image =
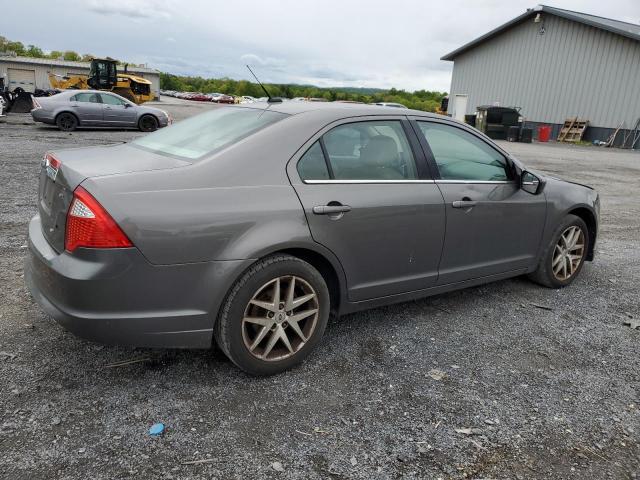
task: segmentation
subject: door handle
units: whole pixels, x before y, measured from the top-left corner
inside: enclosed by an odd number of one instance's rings
[[[347,205],[323,205],[319,206],[314,206],[312,210],[314,214],[319,215],[333,215],[346,213],[351,211],[351,207]]]
[[[452,204],[453,208],[469,208],[474,207],[477,203],[477,201],[473,201],[469,199],[463,199],[465,200],[454,201]]]
[[[72,108],[77,108],[80,106],[78,105],[71,105]]]

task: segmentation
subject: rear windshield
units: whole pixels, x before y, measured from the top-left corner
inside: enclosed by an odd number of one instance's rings
[[[221,107],[205,113],[189,118],[170,127],[162,129],[133,141],[132,144],[159,153],[190,159],[197,159],[239,140],[289,115],[260,109]]]

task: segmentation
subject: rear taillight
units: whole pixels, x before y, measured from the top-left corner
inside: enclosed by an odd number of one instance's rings
[[[81,187],[77,187],[74,192],[74,196],[67,214],[65,240],[65,249],[72,253],[77,247],[96,248],[114,248],[133,247],[132,243],[109,214],[88,191]]]

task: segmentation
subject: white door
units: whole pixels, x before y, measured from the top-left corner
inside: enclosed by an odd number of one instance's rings
[[[19,87],[28,92],[35,92],[35,70],[28,70],[8,68],[9,86],[9,90],[12,91]]]
[[[467,111],[468,95],[464,94],[455,94],[454,97],[453,112],[453,117],[456,119],[464,122],[464,117]]]

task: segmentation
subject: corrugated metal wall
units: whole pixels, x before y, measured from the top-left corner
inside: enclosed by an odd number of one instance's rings
[[[591,126],[615,128],[624,120],[627,128],[634,125],[640,114],[640,42],[561,18],[546,14],[544,18],[545,35],[539,35],[540,24],[531,19],[455,58],[452,78],[450,112],[455,94],[469,94],[467,113],[474,113],[476,106],[498,103],[502,106],[520,106],[527,119],[537,122],[562,123],[567,118],[575,116],[588,119]]]
[[[71,74],[77,74],[88,75],[90,68],[85,68],[39,64],[35,64],[20,62],[13,62],[4,60],[0,62],[0,78],[8,74],[8,69],[18,69],[35,71],[35,76],[36,88],[45,90],[51,88],[47,72],[51,72],[58,75],[67,76]],[[160,84],[159,74],[146,72],[142,73],[138,73],[133,69],[129,68],[129,73],[143,77],[152,82],[151,89],[155,94],[158,99],[159,97]]]

